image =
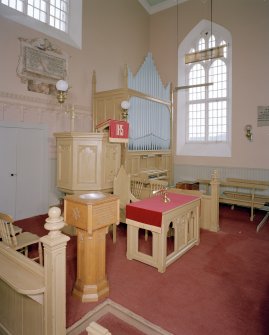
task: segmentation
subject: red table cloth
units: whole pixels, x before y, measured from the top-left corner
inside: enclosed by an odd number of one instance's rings
[[[156,226],[161,227],[162,221],[162,217],[163,213],[167,212],[174,209],[174,208],[179,207],[192,202],[200,198],[199,197],[190,195],[171,193],[168,192],[167,196],[172,201],[165,203],[163,200],[161,195],[155,196],[150,198],[144,199],[134,203],[128,204],[126,207],[126,218],[146,224],[152,225]]]

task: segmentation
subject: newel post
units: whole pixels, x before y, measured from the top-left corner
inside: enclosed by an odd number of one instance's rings
[[[210,230],[215,232],[219,231],[219,200],[220,184],[217,170],[214,170],[212,175],[210,184],[211,186],[211,219]]]
[[[53,207],[49,209],[48,215],[50,216],[46,219],[45,229],[50,230],[48,234],[40,239],[44,247],[44,264],[45,284],[44,307],[44,323],[45,335],[62,335],[66,334],[66,247],[67,243],[70,239],[69,237],[61,233],[60,229],[64,226],[64,223],[60,208],[56,207]]]

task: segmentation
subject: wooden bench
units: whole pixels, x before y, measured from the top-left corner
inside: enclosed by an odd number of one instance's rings
[[[269,195],[260,194],[259,192],[269,190],[269,182],[266,181],[252,180],[236,178],[228,178],[224,180],[220,180],[220,186],[223,191],[220,195],[219,202],[229,204],[233,206],[235,205],[247,207],[251,208],[250,220],[253,221],[254,217],[254,209],[263,207],[266,202],[269,202]],[[199,180],[200,184],[207,184],[210,182],[206,180]],[[228,188],[228,190],[223,190],[224,188]]]

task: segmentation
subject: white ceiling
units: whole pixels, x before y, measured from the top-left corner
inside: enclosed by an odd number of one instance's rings
[[[138,0],[142,6],[146,9],[149,14],[153,14],[163,10],[177,5],[183,2],[188,1],[186,0]]]
[[[153,14],[161,11],[166,9],[177,5],[184,2],[189,1],[187,0],[138,0],[142,6],[146,9],[149,14]],[[199,0],[203,3],[205,3],[208,1],[206,0]],[[262,1],[266,2],[269,0],[264,0]]]

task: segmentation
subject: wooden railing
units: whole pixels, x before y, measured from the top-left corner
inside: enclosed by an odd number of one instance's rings
[[[61,335],[66,334],[66,245],[69,237],[61,233],[60,229],[65,225],[59,208],[53,207],[48,212],[49,216],[46,220],[45,227],[50,232],[39,240],[43,243],[44,251],[44,267],[36,263],[18,252],[11,249],[2,242],[0,242],[0,294],[1,298],[0,309],[0,333],[12,335]]]

